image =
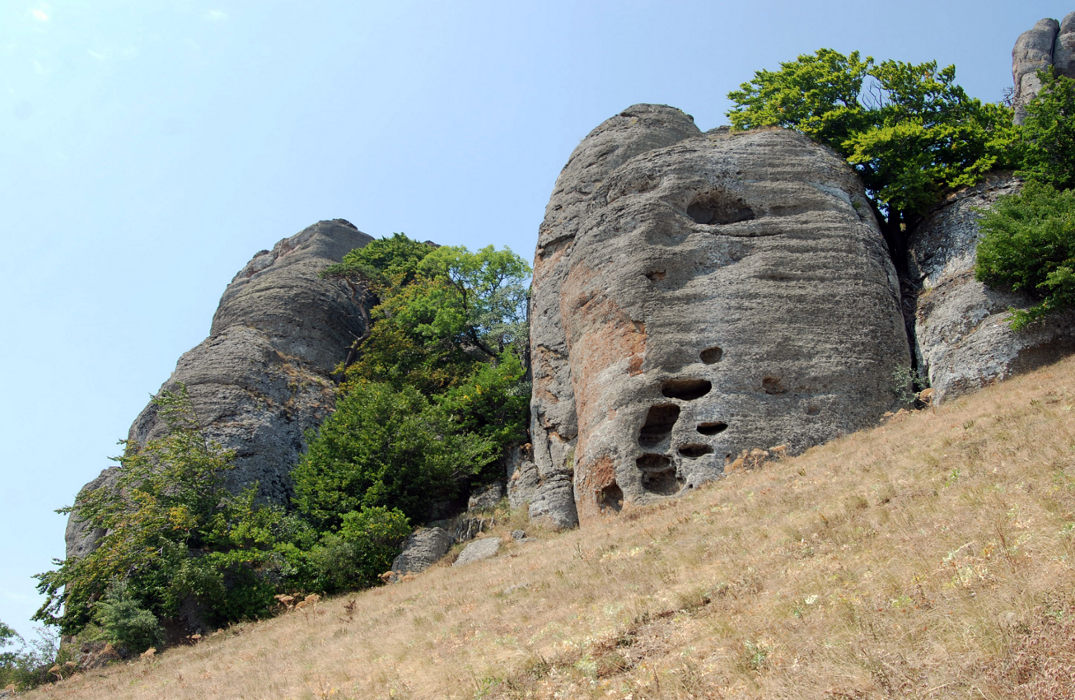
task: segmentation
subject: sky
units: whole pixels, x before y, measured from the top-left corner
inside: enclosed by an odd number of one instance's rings
[[[1016,37],[1042,17],[1062,18],[1075,2],[990,0],[641,1],[175,0],[0,0],[0,278],[4,333],[0,348],[0,442],[6,450],[0,493],[0,620],[32,637],[31,615],[40,603],[32,577],[63,555],[65,518],[55,513],[110,461],[134,418],[172,371],[179,356],[205,338],[220,295],[231,278],[255,253],[321,219],[344,218],[377,238],[401,231],[414,238],[470,247],[505,246],[531,260],[546,201],[573,148],[597,124],[637,102],[665,103],[687,111],[703,131],[727,123],[728,93],[755,73],[823,47],[915,62],[933,59],[957,66],[957,81],[974,97],[997,102],[1010,84],[1010,51]]]

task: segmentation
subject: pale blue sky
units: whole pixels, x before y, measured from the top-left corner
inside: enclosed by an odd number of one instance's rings
[[[1010,50],[1017,35],[1042,17],[1062,17],[1075,2],[989,0],[676,2],[606,1],[384,2],[325,0],[1,0],[0,13],[0,204],[4,254],[0,259],[5,334],[0,347],[0,434],[6,453],[0,510],[0,619],[26,633],[38,601],[30,576],[63,555],[64,518],[53,513],[102,469],[151,393],[169,376],[179,355],[205,338],[220,292],[253,254],[321,219],[342,217],[376,237],[397,231],[447,244],[506,246],[530,259],[552,183],[577,142],[602,120],[637,102],[669,103],[693,115],[703,130],[725,123],[726,94],[759,70],[822,47],[906,60],[956,63],[959,82],[974,96],[996,102],[1010,83]]]

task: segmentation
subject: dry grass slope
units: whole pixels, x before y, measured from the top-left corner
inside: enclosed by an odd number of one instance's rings
[[[506,544],[499,559],[455,569],[440,566],[408,582],[332,600],[261,623],[237,626],[192,646],[69,679],[33,694],[48,698],[371,697],[458,698],[672,698],[1075,697],[1075,362],[1074,358],[932,410],[916,413],[756,470],[738,472],[680,501],[630,511],[586,529],[559,535],[539,532],[540,542]]]

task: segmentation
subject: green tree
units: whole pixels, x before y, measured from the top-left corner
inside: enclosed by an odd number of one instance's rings
[[[1021,129],[1022,162],[1017,174],[1027,180],[1033,180],[1048,184],[1058,189],[1071,188],[1075,183],[1075,80],[1058,74],[1051,67],[1038,73],[1042,83],[1041,91],[1026,105],[1026,116]]]
[[[76,504],[59,512],[76,514],[88,526],[106,533],[86,557],[54,561],[56,569],[38,575],[38,589],[48,597],[34,618],[58,626],[64,635],[77,634],[92,624],[109,640],[133,652],[159,638],[160,627],[186,627],[192,632],[202,625],[217,625],[266,613],[272,601],[275,559],[272,550],[272,537],[256,535],[260,528],[283,527],[283,511],[253,506],[253,489],[236,497],[224,488],[224,476],[233,466],[230,455],[205,437],[184,387],[177,392],[164,392],[153,401],[170,433],[141,447],[128,444],[112,485],[81,494]]]
[[[780,71],[757,71],[753,79],[728,95],[735,104],[728,114],[735,129],[775,126],[795,129],[828,146],[846,158],[859,173],[882,218],[884,232],[890,243],[902,248],[905,227],[949,189],[976,183],[991,169],[1013,165],[1011,150],[1015,138],[1010,109],[971,98],[955,82],[955,66],[938,69],[936,61],[917,64],[888,60],[877,64],[871,57],[861,58],[857,51],[845,56],[829,48],[782,64]]]
[[[991,286],[1029,293],[1039,301],[1027,310],[1013,310],[1011,322],[1014,329],[1020,329],[1052,312],[1075,307],[1075,191],[1056,189],[1049,184],[1030,179],[1019,194],[999,198],[992,210],[984,212],[980,222],[981,238],[977,249],[976,278]]]
[[[349,255],[355,274],[398,282],[377,287],[381,303],[374,309],[372,329],[358,348],[358,359],[346,371],[347,380],[340,388],[335,411],[320,427],[294,472],[296,510],[321,530],[336,531],[345,513],[372,507],[398,508],[412,520],[427,519],[436,507],[456,500],[473,481],[481,481],[509,443],[524,439],[529,390],[524,359],[528,265],[512,252],[488,247],[473,253],[458,247],[424,248],[426,254],[415,264],[417,246],[398,233],[372,253],[361,254],[374,243]]]

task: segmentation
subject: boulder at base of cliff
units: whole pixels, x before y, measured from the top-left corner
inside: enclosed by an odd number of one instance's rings
[[[980,211],[993,205],[999,196],[1016,192],[1019,184],[1013,178],[995,177],[980,185],[961,191],[932,211],[916,229],[911,241],[909,256],[909,269],[920,287],[915,316],[916,350],[919,369],[934,390],[933,401],[937,402],[976,390],[988,384],[1056,360],[1075,351],[1075,313],[1069,312],[1049,317],[1018,332],[1011,329],[1008,321],[1011,308],[1028,308],[1035,302],[1027,295],[990,289],[974,278]]]

